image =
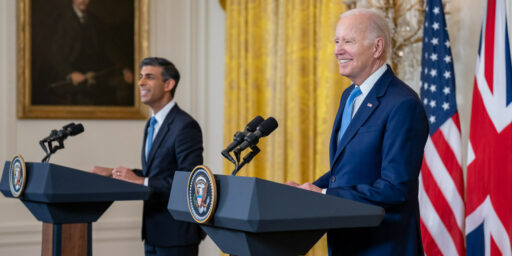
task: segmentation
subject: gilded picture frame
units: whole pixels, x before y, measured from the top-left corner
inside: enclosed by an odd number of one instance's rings
[[[148,18],[149,0],[111,0],[107,1],[95,0],[18,0],[17,7],[17,117],[23,119],[144,119],[150,114],[148,108],[141,103],[137,81],[139,70],[138,63],[148,55]]]

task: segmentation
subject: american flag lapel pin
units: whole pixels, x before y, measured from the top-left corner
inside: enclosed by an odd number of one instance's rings
[[[372,103],[367,103],[367,107],[371,108],[373,106]]]

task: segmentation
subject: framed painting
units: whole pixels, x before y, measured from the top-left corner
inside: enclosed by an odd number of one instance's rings
[[[18,118],[79,119],[145,119],[149,113],[147,108],[140,103],[140,97],[136,79],[139,72],[138,63],[148,54],[148,0],[18,0],[18,33],[17,68],[18,72],[17,109]]]

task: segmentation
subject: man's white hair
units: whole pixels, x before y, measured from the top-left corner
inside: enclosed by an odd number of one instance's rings
[[[391,30],[387,21],[381,13],[377,11],[372,9],[360,8],[356,8],[345,12],[340,15],[340,19],[346,17],[354,15],[360,15],[360,14],[368,16],[368,22],[369,26],[368,29],[369,37],[372,43],[379,37],[383,38],[385,47],[384,50],[384,55],[387,61],[391,54],[391,43],[392,45],[391,36]]]

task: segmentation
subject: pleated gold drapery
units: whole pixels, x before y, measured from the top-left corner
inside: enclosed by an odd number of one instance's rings
[[[315,180],[329,169],[329,138],[342,91],[350,85],[350,81],[341,77],[333,54],[335,29],[339,16],[346,8],[339,0],[220,0],[226,12],[226,50],[224,143],[228,145],[232,140],[235,131],[244,129],[245,125],[257,115],[275,117],[279,123],[279,128],[268,137],[261,140],[259,144],[261,151],[252,162],[240,171],[238,175],[258,177],[278,182],[292,180],[300,183]],[[327,255],[324,237],[307,255]],[[224,165],[225,173],[229,174],[234,167],[227,160]]]

